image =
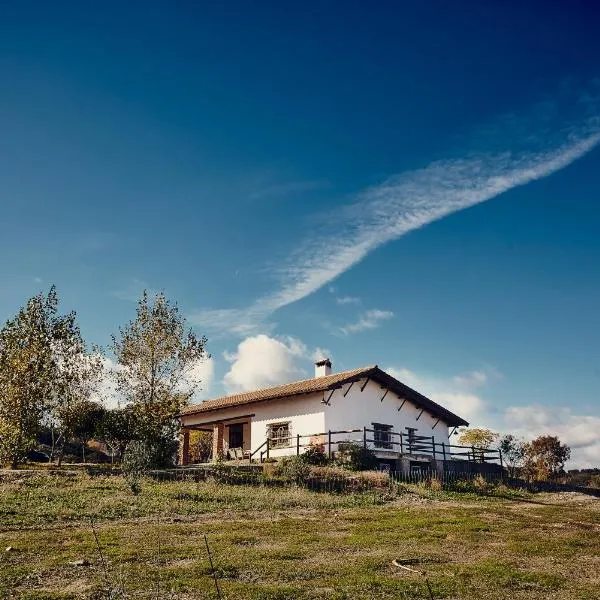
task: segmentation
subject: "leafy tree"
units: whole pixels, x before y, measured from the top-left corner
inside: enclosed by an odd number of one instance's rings
[[[121,461],[129,443],[136,439],[138,434],[135,417],[133,410],[129,407],[122,408],[118,407],[113,409],[106,410],[98,429],[98,435],[108,448],[111,454],[111,461],[114,462],[115,454]]]
[[[210,458],[212,454],[213,444],[213,433],[206,431],[191,431],[190,435],[189,458],[192,463],[198,463],[207,462]]]
[[[89,441],[94,437],[99,430],[105,411],[104,407],[96,402],[87,400],[79,403],[77,407],[76,419],[74,425],[73,432],[75,436],[82,444],[82,462],[86,462],[85,450]]]
[[[569,458],[571,453],[570,448],[566,445],[561,443],[557,436],[548,436],[540,436],[532,441],[525,444],[524,449],[524,471],[527,477],[531,479],[545,480],[564,472],[564,465]]]
[[[128,446],[123,457],[122,464],[123,475],[127,484],[134,495],[138,495],[141,491],[141,480],[151,467],[153,460],[153,454],[152,450],[147,443],[137,440],[133,440]]]
[[[60,337],[64,324],[64,318],[57,316],[58,299],[54,286],[46,296],[39,294],[31,298],[13,319],[8,320],[0,332],[0,462],[7,462],[15,469],[18,465],[36,445],[36,434],[40,427],[44,413],[51,404],[54,394],[57,375],[57,364],[52,342]]]
[[[87,354],[84,342],[73,320],[70,327],[56,345],[59,369],[55,384],[56,391],[52,405],[48,413],[48,421],[52,429],[53,441],[53,449],[58,448],[58,465],[61,465],[64,453],[65,445],[78,438],[83,444],[82,455],[83,462],[85,462],[85,446],[102,416],[104,409],[98,402],[93,400],[97,395],[103,369],[101,356],[97,350],[92,354]]]
[[[468,446],[473,446],[487,449],[498,439],[499,434],[489,429],[481,428],[474,428],[470,429],[461,430],[458,440],[461,445]]]
[[[138,304],[136,318],[120,330],[118,336],[113,336],[112,350],[120,367],[116,372],[117,388],[133,411],[139,431],[140,437],[155,454],[153,464],[169,459],[179,426],[176,416],[189,401],[200,382],[197,372],[198,364],[209,356],[205,352],[206,338],[197,336],[193,331],[185,329],[185,320],[180,314],[176,304],[171,304],[162,292],[157,294],[151,302],[145,290]]]
[[[490,448],[495,441],[499,438],[499,434],[489,429],[483,428],[473,428],[471,429],[465,429],[461,431],[458,440],[459,444],[465,446],[469,446],[475,449],[475,456],[480,460],[484,460],[485,456],[484,450]]]
[[[501,452],[510,477],[516,477],[520,468],[523,464],[525,453],[525,443],[511,434],[506,434],[500,439],[498,447]]]

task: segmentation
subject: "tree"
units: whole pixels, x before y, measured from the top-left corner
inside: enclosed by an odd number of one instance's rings
[[[184,318],[180,315],[176,304],[171,304],[162,292],[157,294],[151,302],[145,290],[137,306],[136,319],[120,329],[118,336],[113,336],[112,349],[120,368],[116,372],[117,388],[133,411],[141,440],[151,447],[155,463],[173,460],[176,436],[179,426],[176,416],[189,401],[199,384],[198,365],[209,356],[205,352],[206,338],[197,336],[191,329],[186,331]]]
[[[462,429],[458,439],[459,444],[465,446],[469,446],[475,449],[475,456],[479,458],[479,460],[484,460],[485,456],[484,450],[488,449],[499,437],[499,434],[489,429],[483,428]]]
[[[510,477],[516,477],[520,468],[523,464],[525,451],[525,445],[523,441],[518,439],[511,434],[505,434],[500,440],[498,447],[501,452]]]
[[[213,444],[213,436],[212,432],[202,431],[191,431],[190,434],[189,457],[191,463],[196,463],[207,462],[210,458],[212,454]]]
[[[46,296],[39,294],[30,299],[13,319],[8,320],[0,332],[0,462],[8,462],[12,468],[17,468],[19,462],[23,461],[36,444],[36,434],[40,427],[44,413],[50,405],[54,394],[57,371],[56,357],[53,351],[53,342],[59,334],[64,324],[64,318],[57,316],[58,299],[54,286]]]
[[[89,438],[87,432],[98,425],[91,422],[100,419],[104,409],[98,402],[93,400],[97,396],[103,370],[102,357],[97,347],[91,354],[87,353],[86,347],[75,321],[75,316],[72,312],[65,320],[60,335],[53,345],[58,367],[54,386],[55,390],[54,398],[47,415],[47,420],[52,430],[53,448],[58,448],[58,467],[62,462],[65,444],[76,438],[81,440],[84,438],[82,453],[83,462],[85,462],[85,446]]]
[[[119,460],[122,460],[127,447],[138,435],[134,413],[130,407],[122,408],[119,407],[106,410],[98,429],[98,434],[101,440],[105,443],[111,454],[111,462],[114,462],[115,453]]]
[[[102,421],[105,411],[104,407],[98,403],[93,401],[86,400],[81,402],[77,405],[77,411],[73,431],[74,436],[82,443],[82,460],[84,464],[86,460],[85,450],[89,441],[94,437],[99,430],[99,426]]]
[[[532,441],[525,444],[524,449],[524,472],[529,479],[545,480],[564,472],[564,465],[570,457],[570,448],[566,445],[561,443],[557,436],[548,436],[540,436]]]

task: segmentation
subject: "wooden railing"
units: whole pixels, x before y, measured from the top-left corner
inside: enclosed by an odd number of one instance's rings
[[[268,438],[257,448],[251,453],[250,460],[256,455],[262,463],[265,458],[271,458],[271,451],[286,450],[294,449],[296,455],[300,455],[301,451],[312,446],[321,446],[328,457],[332,458],[340,444],[349,443],[354,443],[377,452],[389,452],[402,455],[426,455],[438,460],[464,460],[481,463],[490,462],[497,462],[502,466],[502,455],[500,450],[493,448],[469,447],[450,444],[436,441],[434,436],[427,436],[397,432],[376,430],[365,427],[361,429],[339,430],[329,430],[325,432],[274,438]]]

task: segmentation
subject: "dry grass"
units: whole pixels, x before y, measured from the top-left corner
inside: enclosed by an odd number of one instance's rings
[[[229,600],[427,598],[422,578],[391,566],[393,558],[416,559],[416,568],[427,571],[436,598],[593,600],[600,598],[600,501],[577,494],[559,494],[501,498],[446,492],[418,486],[395,498],[376,493],[351,495],[319,494],[294,487],[275,489],[187,482],[168,483],[145,482],[141,496],[133,497],[119,477],[24,475],[0,484],[0,551],[11,545],[15,550],[0,553],[0,597],[37,599],[112,598],[216,598],[202,535],[208,535],[223,596]],[[89,518],[93,517],[105,564],[104,570],[95,542]],[[85,558],[89,566],[75,566],[68,563]]]

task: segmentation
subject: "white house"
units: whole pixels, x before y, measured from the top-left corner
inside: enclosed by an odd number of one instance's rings
[[[303,452],[311,444],[321,444],[326,452],[334,455],[340,442],[351,440],[371,448],[383,463],[407,459],[417,463],[434,459],[443,460],[449,450],[449,439],[453,429],[468,425],[467,421],[399,381],[375,365],[332,374],[331,362],[327,359],[315,363],[315,377],[274,387],[217,398],[187,407],[180,415],[183,438],[181,464],[189,464],[189,434],[192,429],[213,432],[213,459],[220,455],[250,458],[260,460]],[[410,468],[405,461],[403,469]]]

